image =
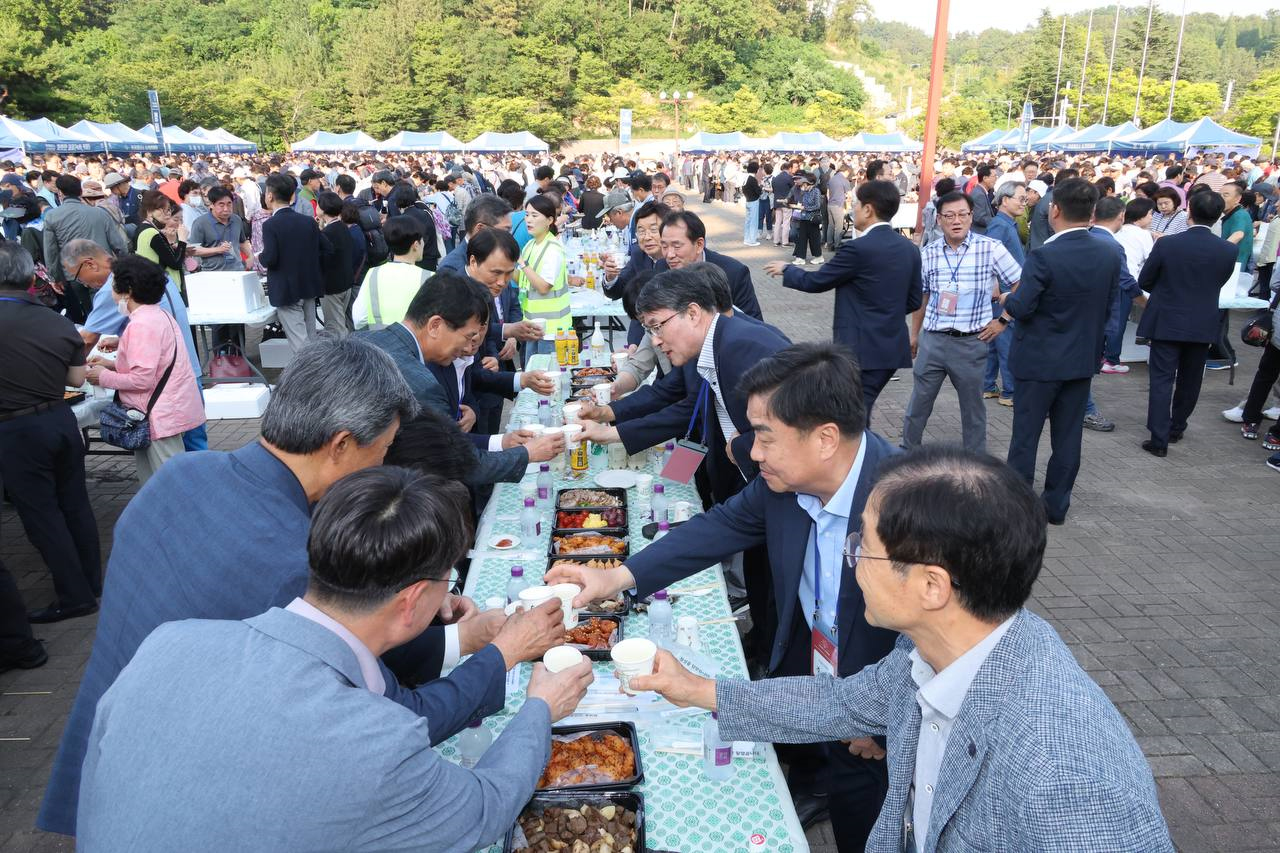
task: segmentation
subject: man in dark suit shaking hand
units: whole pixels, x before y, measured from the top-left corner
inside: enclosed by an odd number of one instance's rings
[[[1015,379],[1014,420],[1007,463],[1031,483],[1034,479],[1037,450],[1046,417],[1050,422],[1052,454],[1046,470],[1043,498],[1050,523],[1063,524],[1069,507],[1071,492],[1079,469],[1083,422],[1092,376],[1099,370],[1107,315],[1119,289],[1121,254],[1088,231],[1099,192],[1083,179],[1068,179],[1056,187],[1048,215],[1054,235],[1027,256],[1020,282],[1012,293],[1000,295],[1005,311],[996,319],[1004,324],[1016,319],[1008,363]]]
[[[1212,192],[1198,192],[1187,196],[1190,225],[1186,231],[1158,240],[1139,275],[1138,285],[1151,295],[1138,325],[1137,336],[1150,338],[1148,428],[1152,436],[1141,447],[1156,457],[1166,457],[1168,444],[1180,440],[1198,400],[1209,345],[1219,339],[1218,292],[1232,274],[1237,254],[1237,246],[1214,235],[1209,228],[1221,217],[1225,206],[1222,196]]]
[[[920,250],[908,239],[894,231],[890,223],[901,201],[895,184],[888,181],[868,181],[857,186],[854,223],[860,237],[842,242],[833,258],[819,269],[809,272],[783,261],[773,261],[764,267],[771,276],[782,276],[784,287],[809,293],[837,290],[833,320],[833,341],[847,345],[856,355],[861,371],[863,398],[869,423],[874,402],[897,369],[911,367],[911,347],[905,317],[920,308],[922,297]]]

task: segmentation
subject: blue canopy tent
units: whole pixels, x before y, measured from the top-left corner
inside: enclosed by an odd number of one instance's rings
[[[766,139],[754,140],[756,147],[750,150],[789,152],[829,152],[843,150],[838,142],[832,139],[823,133],[814,131],[805,133],[789,132],[778,132],[772,137]]]
[[[108,154],[137,153],[154,153],[159,152],[163,149],[155,140],[153,135],[149,137],[143,135],[118,122],[110,123],[102,123],[86,120],[82,120],[67,128],[76,133],[98,140],[103,151]]]
[[[1051,128],[1048,132],[1036,138],[1035,130],[1032,131],[1032,138],[1031,150],[1037,152],[1060,150],[1060,145],[1062,141],[1073,136],[1077,130],[1069,125],[1063,125]]]
[[[1260,138],[1232,131],[1220,125],[1210,118],[1206,117],[1193,123],[1184,131],[1174,136],[1170,141],[1181,146],[1183,153],[1189,153],[1207,151],[1233,151],[1249,156],[1256,157],[1260,152],[1262,142]]]
[[[210,142],[216,145],[216,150],[221,153],[251,153],[256,152],[257,148],[255,144],[236,136],[221,128],[209,130],[198,126],[191,131],[191,135]]]
[[[548,151],[549,145],[530,132],[526,131],[510,133],[491,132],[483,132],[465,145],[465,150],[475,152],[521,151],[529,152]]]
[[[882,134],[860,133],[849,139],[850,144],[856,140],[857,147],[845,147],[845,150],[860,152],[906,153],[923,151],[922,143],[912,140],[899,130],[892,133]]]
[[[193,135],[175,125],[170,125],[163,128],[164,144],[166,151],[174,153],[212,153],[218,150],[217,145],[210,141]],[[138,129],[138,133],[154,141],[155,133],[152,124],[146,124]]]
[[[97,140],[66,129],[45,118],[22,121],[0,116],[0,148],[20,148],[27,153],[87,153],[100,150],[101,146]]]
[[[401,131],[379,144],[379,150],[390,152],[433,152],[437,151],[458,152],[463,151],[464,145],[460,141],[445,131],[427,132]]]
[[[728,133],[712,133],[704,131],[700,131],[682,143],[681,147],[685,152],[696,153],[719,151],[734,151],[743,150],[755,142],[739,131]]]
[[[1094,124],[1084,128],[1069,136],[1057,140],[1056,145],[1059,150],[1071,152],[1104,152],[1109,150],[1115,139],[1135,133],[1139,130],[1130,120],[1118,126],[1109,126],[1101,124]]]
[[[1180,145],[1172,141],[1174,137],[1188,129],[1192,124],[1166,119],[1148,128],[1111,140],[1111,151],[1119,153],[1179,153],[1184,149]]]
[[[344,133],[334,133],[323,131],[316,131],[301,141],[290,145],[293,152],[330,152],[353,151],[379,151],[379,143],[363,131],[355,131]]]
[[[994,150],[994,144],[1009,132],[1007,129],[994,129],[979,137],[961,145],[961,151],[967,153],[987,153]]]

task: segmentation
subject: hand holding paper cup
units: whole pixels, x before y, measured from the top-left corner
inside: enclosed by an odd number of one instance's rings
[[[630,695],[636,695],[630,685],[631,677],[652,674],[657,650],[656,644],[647,638],[629,638],[618,642],[611,651],[611,657],[624,692]]]
[[[606,406],[610,404],[612,400],[612,382],[602,382],[593,386],[591,390],[593,400],[597,406]]]
[[[563,412],[565,423],[570,424],[578,423],[580,420],[580,416],[583,406],[581,402],[570,402],[563,407]]]
[[[557,596],[551,586],[532,586],[519,591],[519,601],[520,609],[531,610]]]
[[[583,660],[583,656],[579,650],[571,646],[561,645],[550,649],[543,655],[543,662],[549,672],[556,673],[577,665]]]
[[[582,591],[582,587],[571,583],[562,583],[549,587],[554,595],[560,599],[562,605],[564,626],[566,630],[576,627],[579,610],[573,604],[574,600]]]

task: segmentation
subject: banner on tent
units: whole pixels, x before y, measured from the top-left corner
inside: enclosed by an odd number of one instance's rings
[[[632,109],[620,109],[619,114],[619,141],[621,145],[625,145],[630,144],[632,132]]]
[[[151,118],[151,123],[155,133],[157,143],[163,146],[164,144],[163,126],[157,90],[148,90],[148,96]]]

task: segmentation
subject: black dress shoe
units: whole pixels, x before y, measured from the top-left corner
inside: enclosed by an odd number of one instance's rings
[[[1065,517],[1058,518],[1050,517],[1047,519],[1049,524],[1056,526],[1060,526],[1065,525]]]
[[[1155,444],[1154,441],[1149,440],[1142,442],[1141,446],[1143,450],[1159,458],[1163,458],[1167,456],[1167,447],[1161,447]]]
[[[1169,436],[1169,444],[1177,443],[1183,438],[1184,434],[1183,432],[1171,432]]]
[[[47,624],[90,615],[98,611],[98,605],[95,601],[90,603],[67,608],[60,608],[54,604],[28,614],[28,621],[33,624]]]
[[[49,659],[42,643],[36,640],[32,640],[31,645],[26,654],[7,659],[0,659],[0,674],[13,669],[34,669],[44,665]]]
[[[793,803],[800,823],[803,829],[807,830],[818,823],[829,819],[828,806],[828,800],[826,796],[818,796],[810,794],[798,794],[793,797]]]

